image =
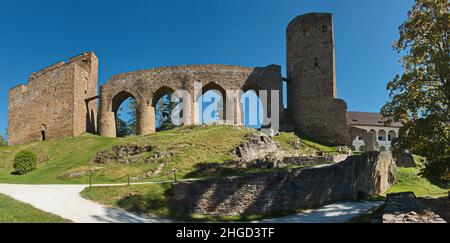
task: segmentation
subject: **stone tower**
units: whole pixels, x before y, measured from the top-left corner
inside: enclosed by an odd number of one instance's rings
[[[343,100],[337,99],[335,67],[334,38],[332,15],[327,13],[311,13],[297,17],[287,26],[287,53],[288,109],[290,120],[295,127],[297,132],[316,140],[322,143],[332,145],[348,145],[348,134],[346,114],[347,106]]]
[[[93,97],[97,96],[98,74],[98,60],[94,53],[88,52],[75,57],[69,60],[69,62],[60,62],[46,68],[30,75],[28,80],[28,84],[17,86],[9,90],[8,111],[8,126],[9,144],[11,145],[56,138],[60,138],[76,136],[88,132],[96,132],[97,103],[93,101]]]

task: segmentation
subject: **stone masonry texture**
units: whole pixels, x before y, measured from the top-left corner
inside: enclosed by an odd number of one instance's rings
[[[86,132],[95,132],[96,126],[97,107],[95,103],[86,104],[85,99],[92,97],[97,95],[98,58],[91,52],[72,58],[68,63],[61,62],[33,74],[29,77],[29,81],[27,85],[20,85],[9,90],[8,111],[8,126],[9,144],[11,145],[43,140],[44,138],[49,139],[69,137],[76,136]]]
[[[175,183],[167,193],[171,207],[178,213],[188,213],[212,215],[233,215],[270,213],[305,208],[311,208],[339,201],[357,199],[361,197],[383,194],[395,181],[395,162],[389,153],[372,152],[359,156],[353,156],[344,161],[337,164],[325,167],[306,169],[298,169],[289,171],[216,179],[201,181]]]

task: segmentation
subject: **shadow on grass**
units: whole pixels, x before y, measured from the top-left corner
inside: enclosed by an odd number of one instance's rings
[[[440,161],[429,163],[425,167],[421,172],[419,175],[425,178],[429,181],[434,185],[439,187],[443,189],[450,189],[450,157]]]

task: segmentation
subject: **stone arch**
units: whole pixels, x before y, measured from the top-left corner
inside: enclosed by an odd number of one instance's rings
[[[388,137],[388,141],[393,141],[396,137],[397,139],[397,133],[395,131],[391,130],[390,132],[389,130]]]
[[[348,141],[348,145],[351,146],[352,142],[354,141],[357,136],[362,137],[362,138],[364,142],[364,152],[368,152],[379,151],[379,145],[376,139],[376,135],[374,136],[372,131],[372,133],[360,128],[354,127],[349,127],[348,133],[349,135]],[[362,145],[360,148],[361,149]]]
[[[207,93],[210,91],[217,91],[219,92],[222,99],[222,107],[223,111],[221,119],[224,121],[227,121],[227,113],[226,115],[227,107],[227,103],[228,99],[226,90],[220,85],[215,82],[209,82],[209,83],[203,86],[202,88],[202,92],[198,94],[198,98],[197,96],[195,100],[197,101],[197,103],[203,102],[199,100]],[[199,110],[199,115],[203,116],[203,110],[201,110],[200,112]]]
[[[378,140],[377,135],[377,134],[376,130],[372,129],[368,131],[369,135],[373,137],[373,139]]]
[[[41,124],[40,129],[41,137],[41,141],[46,141],[47,137],[47,128],[46,124]]]
[[[187,116],[194,124],[198,124],[199,110],[196,108],[198,99],[203,94],[211,89],[215,89],[221,92],[224,99],[224,105],[227,105],[227,95],[225,90],[239,90],[247,84],[256,84],[264,90],[283,90],[283,80],[281,74],[281,67],[276,65],[272,65],[265,67],[247,67],[223,65],[187,65],[181,66],[162,67],[140,70],[132,72],[114,75],[110,80],[101,86],[100,93],[100,110],[99,115],[98,130],[101,136],[110,137],[115,137],[115,130],[114,113],[112,107],[112,103],[119,103],[118,101],[113,102],[112,99],[124,90],[133,95],[139,104],[139,109],[138,113],[140,121],[139,135],[143,135],[155,132],[155,125],[150,122],[155,120],[154,102],[161,90],[169,88],[176,91],[181,90],[186,91],[190,94],[192,99]],[[239,110],[240,106],[236,105],[234,117],[225,117],[233,124],[240,124]],[[202,94],[195,94],[196,82],[200,82],[204,85]],[[280,109],[280,118],[283,118],[283,109]],[[233,99],[233,104],[238,104],[235,99]],[[280,102],[284,97],[280,96]]]
[[[131,93],[132,92],[126,91],[120,91],[120,92],[113,96],[111,106],[111,111],[115,113],[115,116],[120,106],[126,99],[131,98],[135,99],[137,102],[136,96]]]
[[[134,96],[131,92],[125,91],[121,91],[115,95],[112,99],[111,108],[111,112],[113,112],[114,116],[114,122],[116,135],[117,137],[118,129],[118,124],[117,122],[119,117],[118,116],[119,109],[122,104],[128,99],[131,98],[137,102],[138,107],[140,106],[140,102],[137,100],[135,94]],[[136,125],[137,131],[140,126],[140,121],[138,118],[138,111],[136,111]],[[138,133],[138,131],[135,132]]]
[[[158,106],[157,108],[158,103],[164,96],[169,95],[170,97],[169,99],[173,98],[172,97],[172,95],[175,91],[175,89],[168,86],[163,86],[159,88],[152,94],[152,96],[150,102],[153,109],[154,113],[152,116],[154,119],[154,129],[152,126],[152,130],[157,130],[158,124],[157,120]]]
[[[378,135],[378,140],[381,141],[387,141],[387,134],[385,130],[379,130]]]
[[[271,116],[271,102],[272,104],[271,97],[271,90],[269,89],[263,88],[259,85],[253,82],[249,82],[242,86],[242,90],[244,94],[250,91],[254,91],[262,104],[262,108],[263,108],[262,112],[264,121],[262,121],[263,125],[262,128],[264,128],[264,124],[270,123],[264,119],[269,119]],[[268,99],[264,102],[260,92],[265,90],[266,92],[267,90],[267,95],[266,99]],[[281,105],[280,110],[284,110],[283,98],[281,94],[280,107]],[[242,114],[242,119],[244,119],[244,114]],[[243,110],[244,110],[242,106],[241,108]]]
[[[171,94],[176,91],[172,88],[167,86],[162,86],[153,93],[151,101],[152,107],[156,107],[157,102],[164,96],[168,94]]]
[[[260,96],[259,88],[246,88],[248,89],[243,89],[243,93],[241,94],[240,101],[240,105],[242,124],[245,126],[251,127],[256,129],[260,129],[264,128],[267,110],[267,103],[268,102],[264,103]],[[250,98],[251,99],[256,98],[256,100],[249,100],[250,102],[249,104],[245,103],[248,101],[244,97]],[[247,105],[256,105],[256,109],[254,106],[247,109]],[[255,116],[257,117],[252,117]],[[252,122],[257,122],[255,123]]]

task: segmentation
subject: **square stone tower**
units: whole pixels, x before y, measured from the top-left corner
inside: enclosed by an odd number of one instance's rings
[[[98,95],[98,59],[93,52],[88,52],[72,58],[67,63],[60,62],[34,73],[30,75],[27,85],[19,85],[9,90],[8,109],[8,126],[9,144],[12,145],[49,139],[69,137],[76,136],[88,132],[92,133],[96,132],[97,103],[88,101]]]
[[[348,132],[346,115],[347,105],[343,100],[337,99],[335,65],[334,35],[332,15],[327,13],[312,13],[296,17],[288,26],[287,33],[288,111],[290,120],[293,124],[298,132],[316,140],[324,144],[335,145],[348,145]]]

